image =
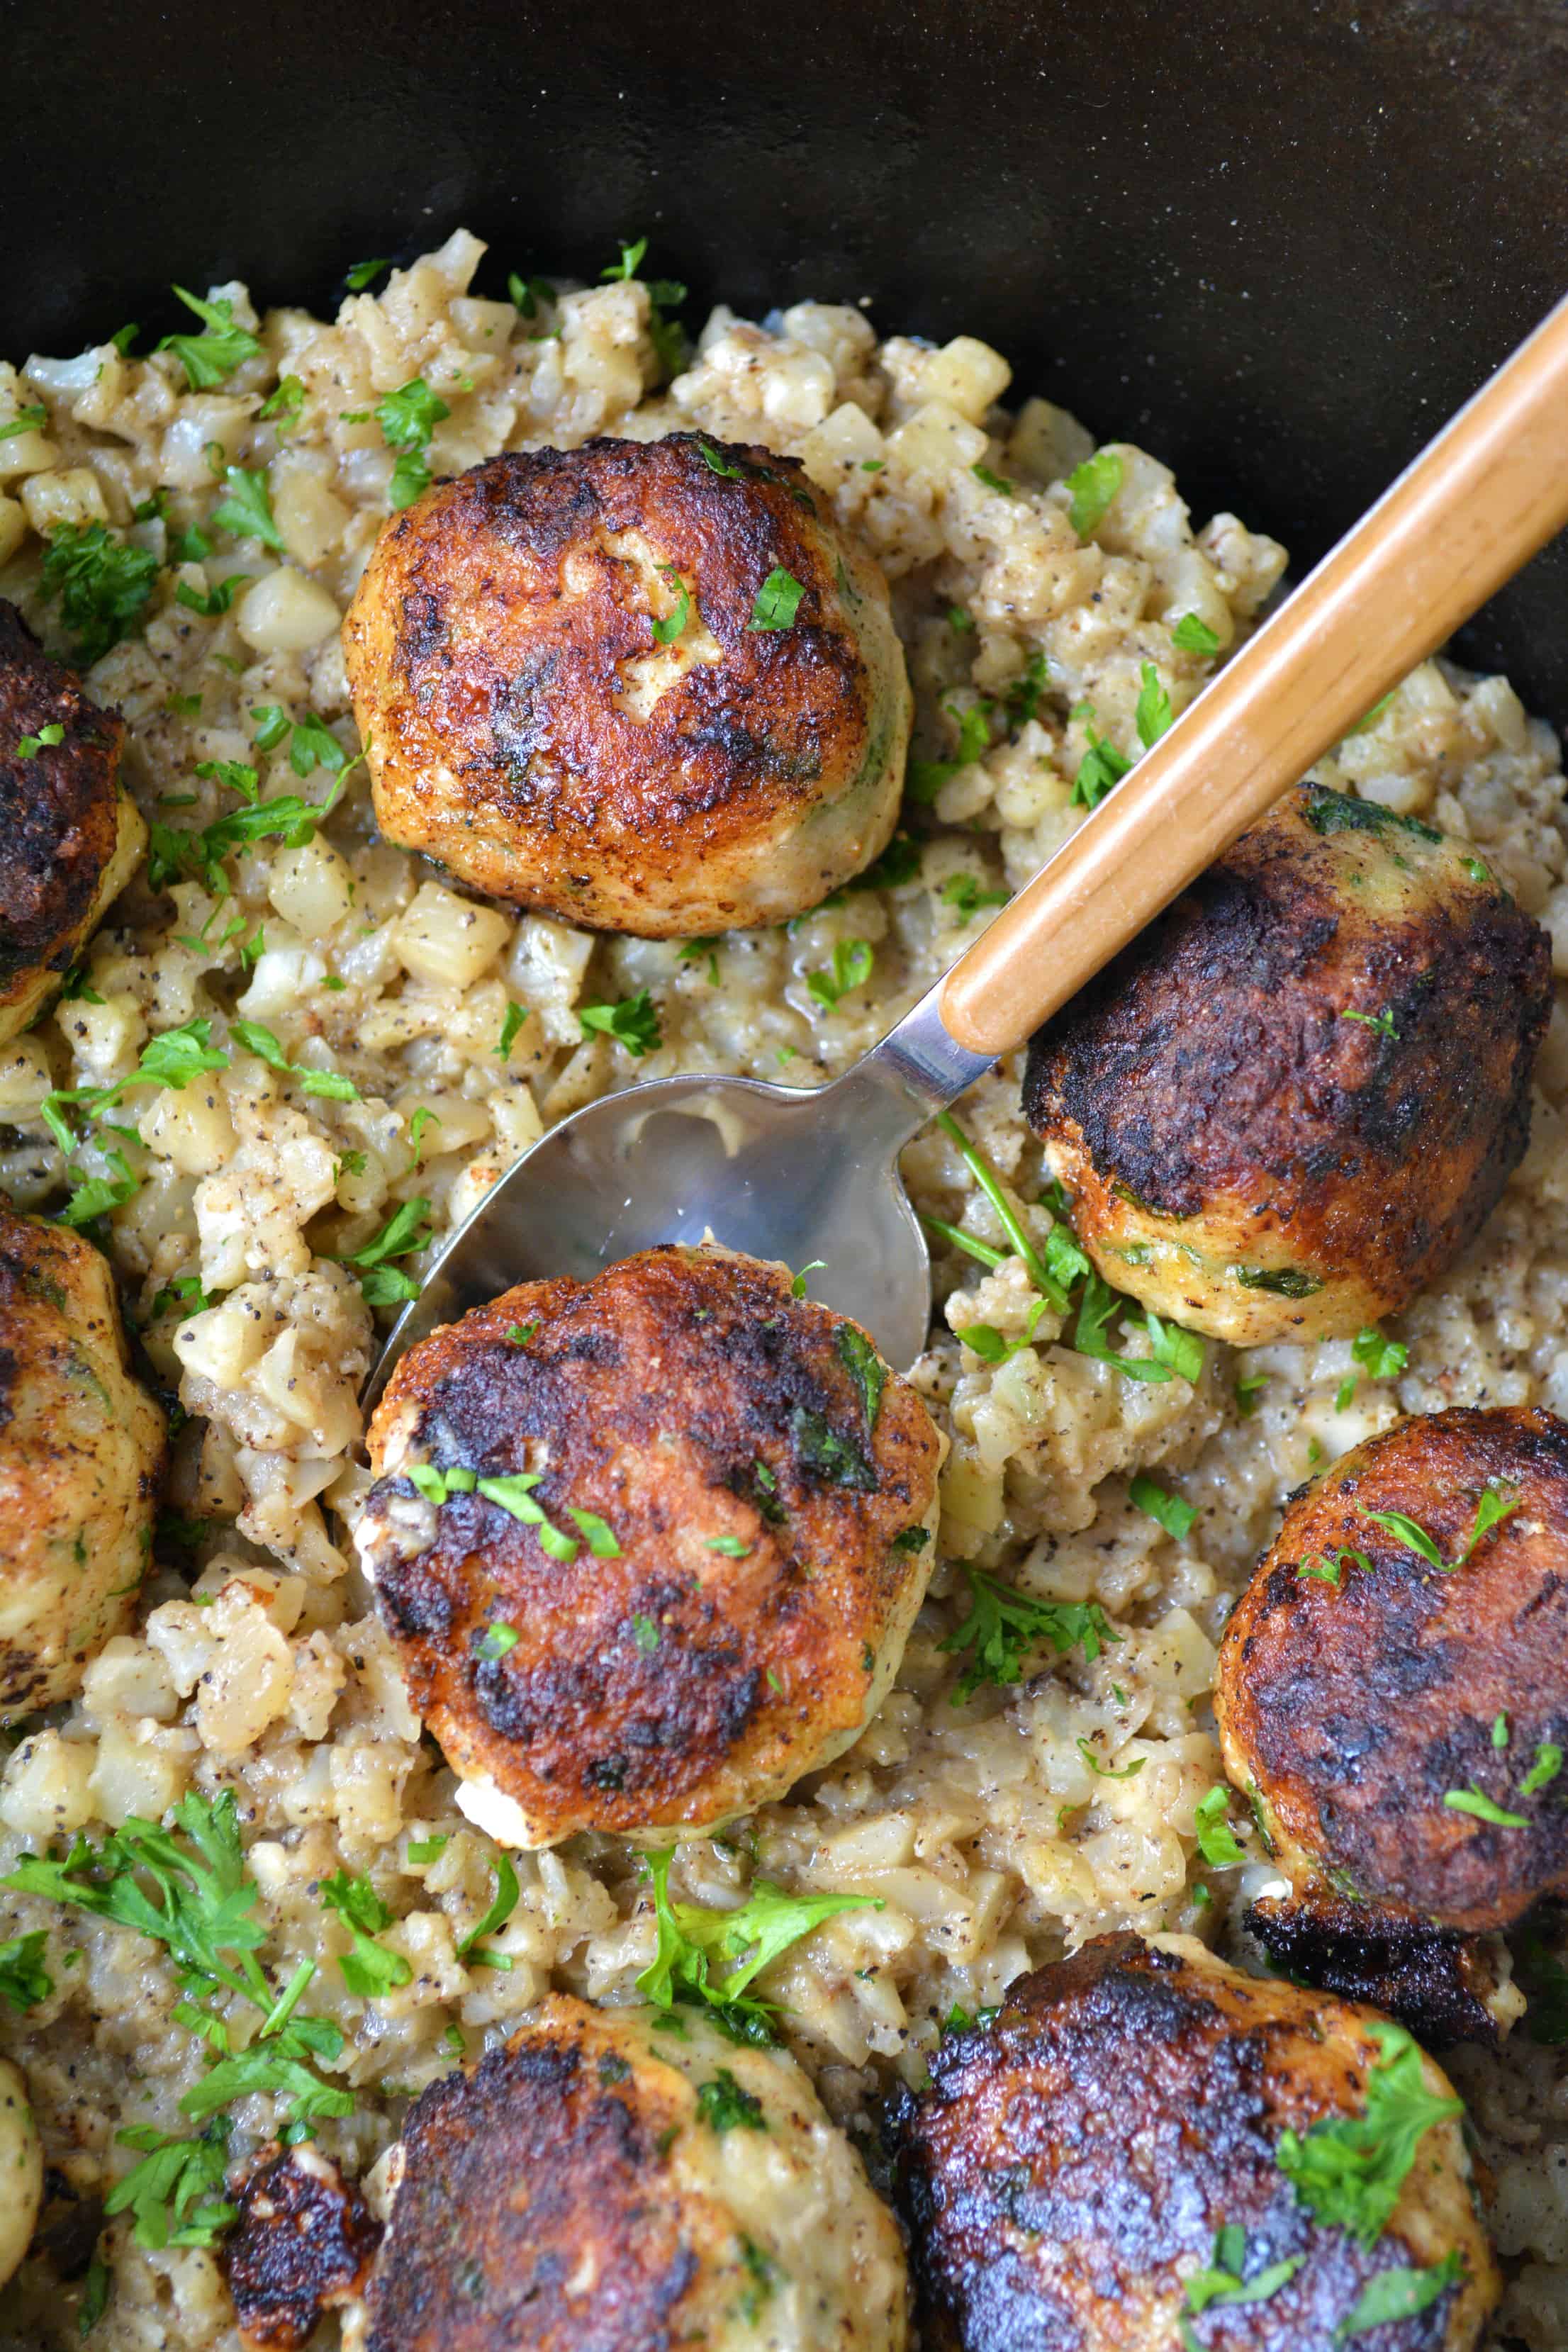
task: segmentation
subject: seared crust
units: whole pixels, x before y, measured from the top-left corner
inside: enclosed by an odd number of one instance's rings
[[[1025,2346],[1103,2352],[1162,2352],[1177,2343],[1188,2277],[1206,2266],[1222,2226],[1246,2230],[1247,2275],[1297,2257],[1301,2266],[1265,2301],[1225,2305],[1189,2324],[1198,2345],[1231,2352],[1293,2352],[1330,2344],[1374,2273],[1463,2252],[1468,2280],[1387,2337],[1405,2352],[1468,2352],[1498,2294],[1497,2274],[1472,2207],[1464,2147],[1457,2122],[1432,2127],[1386,2231],[1371,2248],[1313,2218],[1275,2161],[1280,2131],[1364,2108],[1367,2070],[1380,2057],[1372,2012],[1239,1975],[1188,1938],[1098,1937],[1072,1958],[1016,1982],[994,2022],[942,2040],[925,2091],[904,2098],[894,2126],[899,2195],[909,2223],[926,2343],[948,2352],[1016,2352]],[[1429,2060],[1427,2089],[1442,2095],[1449,2086]]]
[[[277,2154],[251,2173],[239,2197],[239,2220],[222,2245],[221,2258],[242,2338],[252,2352],[294,2352],[307,2341],[324,2310],[342,2305],[360,2292],[381,2234],[354,2182],[345,2182],[337,2167],[307,2143]]]
[[[648,444],[600,438],[577,448],[501,455],[437,488],[385,526],[344,625],[344,656],[384,832],[479,889],[591,926],[658,938],[779,920],[814,904],[881,850],[896,819],[911,703],[880,571],[837,526],[797,460],[679,433]],[[774,570],[786,571],[805,590],[790,626],[752,628],[757,595]],[[686,623],[667,645],[655,638],[655,622],[672,625],[688,596]]]
[[[368,2285],[364,2352],[671,2352],[702,2344],[710,2352],[774,2341],[805,2352],[901,2352],[907,2340],[906,2295],[896,2229],[793,2063],[779,2053],[736,2050],[694,2015],[685,2033],[658,2032],[647,2011],[596,2011],[579,2000],[552,1994],[505,2044],[426,2090],[410,2113],[393,2165],[392,2220]],[[725,2077],[750,2120],[730,2126],[701,2102]],[[765,2329],[768,2310],[792,2314],[776,2335]]]
[[[760,1803],[850,1744],[889,1684],[928,1580],[941,1441],[916,1391],[884,1369],[873,1431],[849,1359],[870,1343],[847,1320],[792,1294],[786,1271],[721,1250],[665,1247],[621,1262],[585,1286],[566,1279],[520,1286],[405,1354],[368,1433],[378,1474],[357,1538],[419,1707],[465,1782],[490,1780],[510,1810],[465,1787],[462,1801],[486,1826],[512,1843],[552,1843],[584,1828],[672,1835]],[[570,1538],[575,1507],[605,1523],[617,1551],[595,1558],[584,1538],[571,1563],[548,1557],[535,1531],[477,1491],[455,1493],[434,1509],[405,1475],[416,1463],[491,1475],[541,1472],[531,1499]],[[478,1648],[495,1622],[518,1636],[500,1656]]]
[[[1346,1333],[1396,1310],[1447,1266],[1479,1229],[1527,1148],[1530,1076],[1552,1003],[1549,941],[1468,849],[1421,824],[1318,788],[1300,787],[1246,835],[1032,1042],[1024,1108],[1070,1195],[1079,1238],[1115,1286],[1188,1325],[1240,1344]]]
[[[1307,1982],[1394,2015],[1431,2049],[1443,2049],[1466,2042],[1496,2048],[1502,2019],[1496,1939],[1467,1936],[1395,1913],[1376,1911],[1338,1896],[1313,1894],[1306,1897],[1263,1897],[1248,1906],[1241,1924],[1263,1945],[1271,1966],[1295,1982]]]
[[[151,1530],[163,1469],[165,1435],[162,1414],[130,1373],[110,1269],[93,1245],[63,1227],[17,1215],[0,1203],[0,1723],[68,1696],[79,1686],[84,1665],[111,1633],[128,1627],[151,1549]]]
[[[1554,1778],[1528,1797],[1520,1789],[1545,1746],[1568,1750],[1568,1425],[1539,1409],[1465,1409],[1405,1421],[1352,1452],[1293,1500],[1230,1620],[1221,1646],[1215,1703],[1227,1772],[1260,1795],[1282,1864],[1300,1891],[1319,1881],[1354,1899],[1405,1907],[1420,1918],[1471,1932],[1504,1926],[1568,1878],[1568,1780]],[[1438,1570],[1367,1514],[1401,1511],[1432,1537],[1445,1562],[1459,1559],[1489,1486],[1520,1507],[1453,1572]],[[1444,1805],[1446,1792],[1475,1790],[1526,1825],[1500,1826]],[[1364,1553],[1373,1572],[1347,1564],[1337,1586],[1297,1570],[1343,1547]],[[1492,1744],[1498,1717],[1506,1718],[1507,1746]]]
[[[76,675],[46,655],[16,609],[0,599],[0,1043],[27,1025],[68,968],[109,903],[129,878],[147,838],[143,821],[115,782],[125,725],[117,712],[102,709],[88,699]],[[17,745],[56,724],[64,730],[59,744],[43,744],[29,760],[17,757]]]

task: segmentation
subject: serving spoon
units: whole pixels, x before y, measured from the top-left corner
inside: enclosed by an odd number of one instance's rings
[[[899,1151],[1006,1052],[1019,1045],[1568,520],[1568,299],[1563,301],[1394,483],[938,983],[864,1056],[826,1087],[804,1091],[731,1076],[679,1076],[632,1087],[585,1106],[531,1147],[453,1234],[390,1334],[365,1394],[368,1412],[401,1353],[439,1326],[521,1280],[563,1276],[587,1279],[607,1264],[658,1243],[715,1237],[737,1250],[816,1270],[815,1295],[865,1325],[892,1365],[906,1368],[925,1346],[931,1307],[925,1236],[897,1171]]]

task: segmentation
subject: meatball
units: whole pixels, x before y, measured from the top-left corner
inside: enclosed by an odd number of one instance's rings
[[[588,1827],[667,1841],[773,1799],[855,1741],[889,1687],[930,1575],[942,1443],[916,1392],[885,1367],[859,1327],[792,1293],[788,1271],[713,1247],[667,1247],[623,1260],[585,1285],[563,1278],[521,1285],[405,1353],[368,1433],[375,1482],[356,1537],[418,1706],[460,1779],[459,1803],[490,1834],[514,1846],[547,1846]]]
[[[0,2057],[0,2286],[12,2277],[26,2253],[43,2201],[43,2168],[41,2149],[21,2070],[13,2063]]]
[[[85,1664],[110,1634],[126,1628],[151,1551],[152,1528],[166,1445],[163,1416],[127,1370],[127,1353],[110,1270],[101,1255],[79,1234],[0,1206],[0,1724],[68,1696],[79,1687]]]
[[[75,674],[47,656],[15,607],[0,599],[0,1043],[26,1028],[58,988],[110,904],[130,879],[147,840],[144,820],[116,782],[124,728],[122,719],[90,703]]]
[[[274,2147],[250,2174],[240,2194],[237,2224],[223,2244],[221,2258],[247,2352],[298,2352],[311,2335],[323,2311],[349,2303],[361,2294],[381,2233],[355,2184],[346,2181],[333,2163],[308,2142],[279,2152]]]
[[[497,457],[434,488],[384,527],[344,625],[345,660],[383,832],[476,888],[588,927],[661,938],[779,922],[813,906],[877,856],[892,832],[901,789],[912,702],[883,578],[794,459],[679,433],[648,444],[610,439]]]
[[[1090,985],[1036,1034],[1026,1062],[1024,1108],[1069,1198],[1078,1235],[1107,1279],[1164,1316],[1237,1345],[1345,1334],[1397,1310],[1447,1265],[1479,1229],[1527,1148],[1530,1075],[1552,1001],[1549,941],[1466,845],[1414,819],[1314,786],[1301,786],[1249,831]]]
[[[1428,2099],[1452,2097],[1439,2068],[1376,2013],[1238,1973],[1191,1938],[1113,1935],[1015,1984],[993,2022],[942,2040],[925,2091],[903,2100],[894,2124],[899,2194],[909,2221],[925,2340],[934,2352],[1013,2352],[1013,2347],[1072,2346],[1074,2352],[1168,2352],[1180,2342],[1219,2352],[1297,2352],[1334,2344],[1373,2280],[1458,2257],[1456,2280],[1421,2312],[1370,2339],[1403,2352],[1470,2352],[1499,2294],[1496,2269],[1475,2213],[1457,2104],[1427,2126],[1379,2235],[1322,2217],[1282,2166],[1315,2126],[1367,2113],[1370,2074],[1392,2053]],[[1213,2269],[1253,2286],[1257,2300],[1205,2295],[1199,2275]]]
[[[1298,1892],[1327,1892],[1446,1928],[1473,1932],[1504,1927],[1551,1889],[1568,1888],[1568,1784],[1559,1775],[1568,1743],[1568,1425],[1539,1409],[1453,1410],[1405,1421],[1349,1453],[1295,1498],[1228,1622],[1220,1650],[1215,1706],[1226,1769],[1237,1785],[1255,1791],[1278,1859]],[[1434,1567],[1412,1535],[1441,1559]]]
[[[605,2011],[553,1994],[506,2043],[427,2089],[412,2110],[387,2167],[390,2224],[372,2272],[364,2309],[345,2326],[345,2345],[376,2352],[645,2352],[701,2344],[708,2352],[901,2352],[908,2342],[906,2275],[897,2227],[795,2063],[781,2052],[737,2048],[702,2018],[683,2012],[676,2032],[658,2011]]]

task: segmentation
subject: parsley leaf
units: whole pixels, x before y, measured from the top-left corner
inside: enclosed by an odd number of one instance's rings
[[[1178,1541],[1185,1538],[1197,1517],[1196,1508],[1171,1494],[1142,1473],[1131,1480],[1129,1497],[1136,1507],[1156,1521],[1166,1532]]]
[[[307,1095],[347,1101],[359,1100],[358,1090],[352,1080],[339,1073],[290,1063],[275,1034],[264,1024],[235,1018],[230,1024],[230,1034],[243,1049],[254,1054],[282,1075],[297,1081]]]
[[[1058,1314],[1068,1311],[1068,1295],[1051,1276],[994,1171],[950,1112],[942,1112],[935,1123],[957,1145],[972,1175],[995,1211],[1014,1251],[1022,1261],[1037,1291]]]
[[[354,265],[345,273],[344,282],[351,290],[363,291],[384,270],[392,267],[390,257],[383,257],[363,261]]]
[[[1064,484],[1070,495],[1070,520],[1080,541],[1089,538],[1122,486],[1124,469],[1122,457],[1113,450],[1101,447],[1086,459],[1067,477]]]
[[[485,1661],[495,1662],[507,1655],[518,1646],[521,1637],[515,1627],[504,1621],[497,1620],[491,1622],[474,1644],[475,1654]]]
[[[258,421],[288,420],[299,415],[304,404],[305,387],[300,378],[291,374],[285,374],[258,413]],[[279,438],[283,436],[284,425],[279,425]]]
[[[601,1516],[588,1509],[568,1505],[567,1513],[578,1528],[587,1544],[592,1556],[601,1559],[615,1559],[622,1556],[622,1550],[617,1539],[608,1524]]]
[[[35,1931],[0,1943],[0,2000],[20,2013],[47,1998],[53,1990],[53,1983],[42,1962],[47,1938],[43,1931]]]
[[[154,2252],[170,2246],[208,2246],[237,2216],[238,2209],[225,2199],[229,2122],[223,2117],[196,2137],[168,2137],[150,2126],[133,2126],[116,2133],[116,2142],[146,2151],[142,2160],[110,2189],[103,2203],[108,2218],[128,2210],[133,2213],[137,2243]]]
[[[1127,1765],[1118,1768],[1101,1762],[1087,1738],[1079,1736],[1076,1743],[1084,1762],[1097,1777],[1117,1780],[1130,1780],[1141,1772],[1148,1759],[1142,1757],[1132,1759]]]
[[[1218,1783],[1194,1807],[1194,1822],[1199,1851],[1205,1862],[1214,1868],[1241,1864],[1247,1857],[1228,1822],[1229,1788]]]
[[[641,1058],[662,1045],[661,1019],[646,987],[630,999],[578,1007],[579,1025],[584,1039],[598,1032],[608,1035],[624,1047],[633,1058]]]
[[[555,289],[544,278],[511,272],[508,278],[508,296],[522,318],[532,320],[537,316],[541,305],[552,305],[558,299]]]
[[[248,584],[247,576],[242,572],[237,572],[226,576],[205,592],[199,592],[183,579],[175,583],[175,600],[181,605],[205,617],[215,618],[227,613],[239,588]]]
[[[826,1010],[833,1010],[844,995],[867,984],[873,968],[874,951],[868,942],[860,937],[835,941],[830,968],[812,971],[806,978],[806,989]]]
[[[650,624],[655,642],[668,646],[679,639],[687,626],[693,605],[693,600],[677,567],[671,563],[658,567],[669,584],[676,600],[670,612],[663,617],[652,619]]]
[[[64,740],[64,726],[58,722],[52,722],[40,727],[36,734],[23,735],[16,744],[13,757],[19,761],[28,761],[35,758],[42,748],[58,747]]]
[[[1529,1817],[1505,1810],[1488,1795],[1473,1787],[1463,1790],[1451,1790],[1445,1792],[1443,1801],[1445,1808],[1468,1815],[1494,1826],[1522,1829],[1530,1827]]]
[[[1172,644],[1179,650],[1194,653],[1205,657],[1211,657],[1219,651],[1219,638],[1212,628],[1195,613],[1189,612],[1178,621],[1172,633]]]
[[[416,1297],[418,1285],[389,1262],[424,1249],[432,1238],[432,1228],[426,1223],[432,1203],[423,1196],[416,1196],[401,1203],[384,1226],[355,1252],[345,1254],[340,1262],[361,1270],[361,1286],[367,1304],[375,1307]]]
[[[40,593],[45,603],[58,598],[62,621],[75,636],[71,658],[82,667],[91,667],[134,629],[149,599],[159,567],[156,556],[115,538],[102,524],[61,524],[47,534]]]
[[[176,332],[161,338],[155,350],[173,350],[184,367],[189,389],[210,389],[223,383],[238,366],[259,353],[262,345],[254,334],[234,323],[232,301],[228,297],[205,301],[175,284],[172,291],[205,325],[200,336]]]
[[[958,728],[959,740],[956,756],[951,760],[926,761],[911,760],[907,766],[906,789],[910,797],[921,805],[933,803],[947,782],[964,766],[978,762],[991,748],[992,703],[981,698],[959,711],[944,698],[942,709]]]
[[[1538,1747],[1534,1761],[1520,1786],[1521,1797],[1531,1797],[1553,1782],[1561,1774],[1564,1752],[1561,1745],[1543,1743]]]
[[[236,536],[255,538],[268,549],[280,554],[287,551],[272,513],[268,476],[264,468],[252,472],[232,464],[226,467],[223,478],[228,495],[215,508],[213,520]]]
[[[697,2107],[700,2119],[721,2136],[733,2127],[762,2131],[768,2127],[760,2100],[739,2084],[728,2068],[718,2068],[715,2077],[698,2086]]]
[[[1357,1334],[1352,1345],[1352,1359],[1373,1379],[1385,1380],[1396,1377],[1407,1365],[1409,1349],[1403,1344],[1386,1338],[1373,1327],[1363,1327]]]
[[[1144,749],[1152,749],[1173,722],[1173,713],[1169,696],[1152,664],[1145,660],[1141,668],[1142,686],[1135,711],[1135,728]]]
[[[1463,2103],[1457,2098],[1436,2096],[1426,2088],[1421,2052],[1406,2031],[1390,2022],[1370,2027],[1382,2053],[1368,2073],[1364,2110],[1357,2116],[1336,2116],[1312,2125],[1303,2136],[1289,2126],[1279,2136],[1275,2158],[1300,2200],[1320,2221],[1342,2228],[1370,2247],[1386,2228],[1426,2132],[1434,2125],[1463,2115]]]
[[[1467,1563],[1486,1536],[1521,1507],[1521,1496],[1505,1497],[1495,1487],[1488,1486],[1480,1495],[1468,1537],[1456,1561],[1445,1562],[1436,1540],[1411,1517],[1398,1511],[1377,1512],[1362,1506],[1364,1515],[1435,1568],[1445,1573],[1453,1573]]]
[[[1214,2305],[1238,2305],[1267,2301],[1301,2268],[1306,2256],[1289,2257],[1266,2267],[1248,2280],[1245,2278],[1246,2232],[1240,2225],[1231,2224],[1216,2232],[1210,2265],[1193,2273],[1186,2282],[1186,2309],[1196,2315]]]
[[[429,441],[436,425],[451,415],[449,407],[419,376],[384,395],[372,411],[387,446],[398,453],[389,485],[389,501],[395,511],[413,504],[429,486],[431,476],[426,459]]]
[[[858,1491],[875,1492],[879,1485],[874,1467],[853,1441],[842,1437],[816,1410],[797,1403],[790,1413],[790,1432],[801,1466],[824,1479]]]
[[[765,2027],[772,2005],[747,1992],[754,1979],[780,1955],[829,1917],[857,1908],[883,1909],[882,1899],[860,1895],[795,1896],[766,1880],[756,1880],[746,1902],[729,1912],[672,1902],[668,1889],[673,1850],[662,1848],[641,1856],[653,1886],[658,1940],[653,1962],[637,1978],[637,1989],[658,2006],[668,2010],[679,2000],[706,2004],[739,2015],[719,2021],[733,2026],[741,2018]]]
[[[456,1956],[472,1965],[490,1966],[510,1972],[511,1961],[508,1955],[478,1951],[479,1940],[497,1932],[510,1916],[520,1898],[521,1890],[517,1874],[506,1852],[498,1849],[495,1857],[496,1885],[491,1902],[476,1927],[456,1946]]]
[[[967,921],[981,908],[1007,903],[1010,894],[1006,889],[983,889],[977,878],[966,870],[949,875],[941,893],[942,902],[952,908],[962,919]]]
[[[804,584],[784,568],[774,566],[758,592],[747,627],[752,632],[773,632],[784,630],[794,625],[800,603],[805,592]]]
[[[971,467],[972,475],[983,487],[995,493],[1010,497],[1015,494],[1016,485],[1010,480],[1000,476],[985,464],[977,462]]]
[[[1465,2275],[1462,2257],[1454,2250],[1441,2263],[1427,2268],[1402,2267],[1381,2271],[1371,2279],[1351,2312],[1335,2331],[1336,2340],[1342,2342],[1383,2326],[1397,2322],[1426,2310]]]
[[[0,443],[40,429],[47,423],[47,408],[40,404],[19,409],[11,420],[0,426]]]
[[[342,1869],[319,1885],[321,1902],[339,1916],[351,1931],[353,1948],[337,1962],[347,1990],[367,2000],[376,1998],[411,1980],[412,1969],[407,1958],[375,1942],[377,1934],[393,1924],[395,1915],[376,1893],[368,1876],[353,1876]]]
[[[868,1437],[874,1433],[879,1406],[889,1373],[871,1341],[854,1326],[846,1322],[837,1328],[835,1348],[859,1392],[865,1414]]]
[[[1093,1663],[1105,1646],[1124,1639],[1110,1624],[1100,1604],[1047,1601],[1005,1584],[970,1562],[961,1563],[969,1587],[969,1612],[938,1647],[945,1654],[970,1653],[949,1702],[958,1706],[984,1683],[1010,1685],[1024,1680],[1024,1657],[1041,1642],[1048,1641],[1058,1655],[1079,1644],[1088,1662]]]
[[[1073,784],[1071,803],[1093,810],[1130,772],[1133,762],[1097,732],[1086,705],[1072,714],[1084,719],[1089,747],[1079,767]]]

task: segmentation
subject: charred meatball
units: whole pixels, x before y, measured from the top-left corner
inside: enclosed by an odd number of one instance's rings
[[[384,528],[344,625],[344,654],[383,832],[476,888],[588,927],[660,938],[779,922],[814,905],[878,855],[894,827],[912,704],[883,577],[794,459],[679,433],[648,444],[612,439],[495,457],[434,488]]]
[[[1376,2281],[1449,2263],[1426,2308],[1368,2339],[1401,2352],[1470,2352],[1498,2296],[1497,2272],[1473,2206],[1468,2159],[1447,2081],[1400,2031],[1371,2011],[1239,1974],[1190,1938],[1107,1936],[1016,1984],[992,2023],[943,2039],[926,2090],[905,2100],[895,2124],[898,2173],[927,2343],[934,2352],[998,2352],[1072,2346],[1074,2352],[1172,2352],[1184,2342],[1212,2352],[1302,2352],[1336,2344]],[[1396,2196],[1352,2229],[1321,2213],[1295,2157],[1314,2128],[1368,2114],[1370,2077],[1393,2063],[1405,2097],[1437,2102]],[[1253,2296],[1212,2290],[1226,2278]]]
[[[144,821],[116,782],[124,721],[89,701],[76,675],[47,656],[14,606],[0,600],[0,1043],[26,1027],[56,991],[110,904],[129,881],[147,839]]]
[[[1552,1004],[1549,942],[1468,847],[1416,820],[1314,786],[1300,787],[1248,832],[1031,1043],[1024,1108],[1070,1199],[1077,1234],[1108,1280],[1166,1317],[1238,1345],[1346,1334],[1397,1310],[1446,1267],[1478,1231],[1527,1147],[1530,1076]]]
[[[781,2052],[738,2048],[700,2018],[682,2012],[682,2032],[660,2032],[657,2011],[597,2010],[554,1994],[507,2043],[428,2089],[410,2113],[387,2169],[390,2224],[371,2275],[365,2309],[345,2327],[345,2344],[370,2352],[637,2352],[699,2345],[720,2352],[901,2352],[908,2340],[904,2263],[896,2226],[795,2063]]]
[[[70,1696],[79,1687],[84,1667],[110,1634],[128,1626],[151,1550],[152,1527],[166,1448],[163,1416],[128,1371],[128,1358],[110,1270],[100,1254],[78,1234],[0,1206],[0,1724]]]
[[[331,2160],[308,2142],[280,2151],[270,2149],[243,2184],[237,2225],[224,2242],[221,2258],[247,2352],[300,2352],[325,2311],[350,2303],[361,2294],[381,2233],[358,2190]]]
[[[1471,1932],[1506,1926],[1546,1892],[1568,1887],[1568,1425],[1540,1410],[1455,1410],[1405,1421],[1352,1451],[1294,1499],[1230,1620],[1221,1646],[1215,1702],[1226,1769],[1237,1784],[1256,1792],[1279,1862],[1299,1893],[1327,1892],[1444,1928]]]
[[[522,1284],[408,1351],[397,1367],[368,1433],[374,1485],[356,1539],[419,1706],[460,1779],[463,1810],[504,1843],[545,1846],[589,1827],[665,1841],[770,1801],[855,1741],[889,1687],[928,1580],[942,1444],[916,1392],[887,1369],[858,1326],[793,1294],[787,1270],[714,1248],[664,1247],[623,1261],[584,1285],[564,1279]]]

